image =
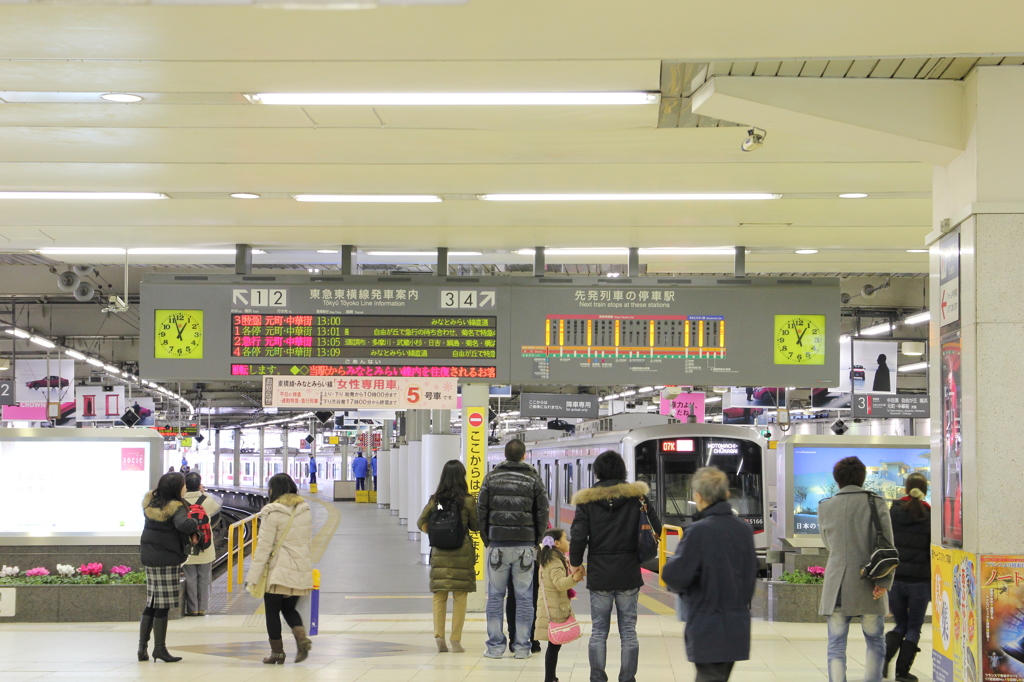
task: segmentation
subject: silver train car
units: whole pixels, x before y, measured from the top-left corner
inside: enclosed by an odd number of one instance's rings
[[[594,434],[580,437],[574,436],[528,443],[526,460],[537,469],[548,492],[551,524],[568,530],[576,512],[570,500],[576,492],[594,485],[593,463],[597,456],[608,449],[622,454],[626,464],[629,479],[647,483],[651,490],[649,500],[662,522],[685,528],[692,524],[696,508],[693,502],[690,481],[698,468],[715,465],[729,476],[730,503],[737,514],[753,528],[757,550],[762,556],[767,548],[766,520],[768,512],[766,467],[770,459],[767,442],[754,429],[735,425],[678,423]],[[491,446],[488,451],[488,471],[504,460],[504,446]]]

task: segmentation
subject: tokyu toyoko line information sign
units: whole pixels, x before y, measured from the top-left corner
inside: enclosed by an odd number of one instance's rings
[[[263,378],[262,402],[264,407],[303,409],[395,409],[399,410],[416,409],[440,410],[458,409],[457,381],[449,378],[408,378],[404,377],[384,378],[317,378],[311,377],[295,378],[269,376]]]

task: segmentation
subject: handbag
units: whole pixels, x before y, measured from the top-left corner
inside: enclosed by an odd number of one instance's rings
[[[297,507],[293,507],[289,520],[284,531],[281,536],[277,541],[274,548],[268,558],[258,581],[247,585],[246,588],[251,596],[257,599],[263,599],[266,592],[270,567],[273,560],[276,556],[282,545],[284,540],[291,528]]]
[[[637,558],[642,565],[658,556],[659,540],[653,530],[647,509],[647,502],[645,497],[640,497],[640,510],[638,528]]]
[[[868,496],[868,502],[872,518],[873,534],[869,541],[873,549],[869,559],[862,567],[860,573],[862,579],[871,580],[877,580],[885,577],[895,570],[900,563],[898,550],[888,540],[884,535],[874,499],[874,493],[865,491]]]
[[[567,644],[580,638],[582,633],[580,625],[571,613],[565,621],[557,623],[552,620],[546,596],[546,587],[542,581],[540,587],[540,591],[543,598],[545,611],[548,617],[548,640],[550,644],[559,645]]]

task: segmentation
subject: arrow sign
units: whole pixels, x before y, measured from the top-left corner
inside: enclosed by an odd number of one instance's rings
[[[495,291],[481,291],[479,300],[478,307],[496,307],[496,296]]]
[[[242,289],[233,289],[232,305],[233,304],[249,305],[249,302],[247,298],[248,294],[248,290]]]

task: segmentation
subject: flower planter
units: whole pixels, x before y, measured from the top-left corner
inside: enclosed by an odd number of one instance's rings
[[[5,601],[9,601],[13,595],[15,615],[7,617],[0,617],[0,623],[17,622],[123,622],[139,620],[146,603],[146,584],[102,584],[98,585],[8,585],[0,586]],[[178,608],[170,610],[169,617],[173,619],[182,617]]]
[[[752,614],[755,618],[776,622],[802,622],[806,623],[825,622],[826,617],[818,615],[823,586],[822,584],[794,584],[778,581],[758,580],[752,605]]]

